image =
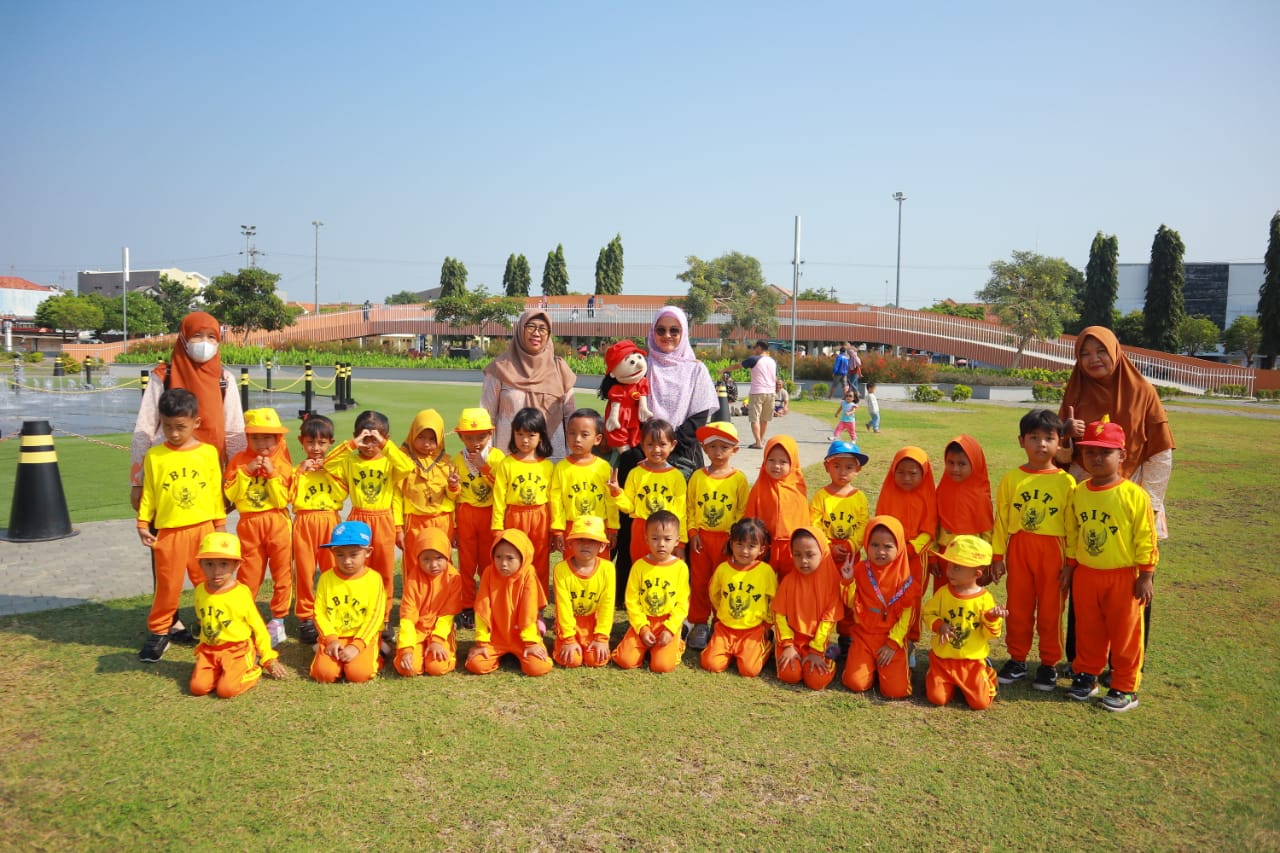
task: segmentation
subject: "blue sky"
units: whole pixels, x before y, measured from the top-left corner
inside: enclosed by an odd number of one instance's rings
[[[842,301],[880,304],[893,299],[898,191],[903,191],[902,304],[921,308],[939,298],[969,299],[986,281],[988,264],[1020,248],[1060,256],[1083,268],[1094,232],[1118,234],[1122,262],[1144,262],[1162,222],[1182,233],[1189,261],[1262,260],[1270,217],[1280,205],[1275,81],[1280,70],[1280,5],[1274,2],[1013,4],[697,3],[100,3],[54,2],[0,4],[0,99],[8,125],[0,146],[0,273],[73,288],[78,269],[119,269],[121,246],[130,246],[133,268],[178,267],[215,275],[243,264],[241,225],[255,224],[262,261],[293,300],[310,302],[317,218],[321,301],[374,299],[435,285],[445,256],[461,258],[475,284],[497,289],[509,253],[528,255],[537,287],[547,252],[564,243],[573,290],[590,292],[599,247],[622,233],[626,293],[683,293],[684,258],[738,250],[759,257],[770,280],[790,288],[794,216],[802,216],[803,287],[834,288]]]

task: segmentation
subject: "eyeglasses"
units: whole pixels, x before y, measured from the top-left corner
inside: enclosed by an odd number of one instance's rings
[[[662,337],[666,336],[675,337],[679,337],[682,331],[680,327],[670,327],[654,326],[654,332],[655,336]]]
[[[526,323],[524,329],[529,333],[544,336],[548,335],[550,332],[550,327],[546,325],[538,323]]]

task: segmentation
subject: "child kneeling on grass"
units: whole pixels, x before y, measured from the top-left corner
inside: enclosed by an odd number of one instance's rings
[[[985,710],[995,698],[997,681],[996,672],[987,661],[990,652],[988,639],[1000,636],[1006,611],[977,581],[984,567],[991,563],[992,546],[980,537],[968,534],[955,536],[942,555],[946,568],[948,584],[937,590],[922,609],[923,621],[934,633],[926,681],[926,696],[933,705],[946,705],[958,688],[971,709]]]
[[[644,520],[648,554],[632,563],[625,593],[625,604],[630,627],[614,653],[614,662],[623,669],[635,669],[643,664],[645,656],[649,656],[651,673],[670,673],[679,663],[685,647],[680,635],[689,607],[689,572],[687,564],[673,554],[680,541],[680,520],[671,510],[656,510]]]
[[[404,554],[414,554],[415,565],[407,560],[403,568],[403,590],[400,607],[400,620],[394,666],[402,676],[411,677],[424,674],[436,677],[455,670],[457,647],[455,617],[461,611],[463,584],[460,574],[450,562],[451,546],[448,534],[438,527],[427,527],[408,534]]]
[[[200,640],[195,651],[196,663],[190,681],[191,695],[202,696],[215,691],[220,698],[231,698],[253,687],[264,671],[273,678],[285,678],[288,674],[271,645],[270,636],[247,586],[236,581],[242,558],[240,541],[235,535],[223,532],[205,535],[200,543],[197,558],[206,579],[195,589],[195,607]]]
[[[535,549],[528,536],[520,529],[506,529],[491,550],[492,564],[483,572],[475,604],[475,644],[468,654],[465,665],[469,672],[480,675],[495,672],[504,654],[517,655],[523,673],[532,677],[543,676],[554,667],[543,643],[538,625],[539,613],[547,602],[535,565]]]
[[[777,590],[777,576],[771,565],[760,560],[770,547],[770,536],[763,522],[755,518],[742,518],[733,525],[729,534],[729,556],[717,566],[710,583],[709,594],[716,618],[711,638],[700,657],[701,668],[711,672],[723,672],[736,660],[739,674],[745,677],[757,677],[772,652],[772,639],[770,635],[773,619],[772,602]]]
[[[608,549],[608,538],[604,521],[599,517],[584,515],[572,520],[565,546],[565,559],[554,568],[555,609],[556,617],[554,660],[565,667],[574,668],[584,664],[590,667],[602,667],[610,661],[609,641],[615,610],[616,585],[614,564],[601,553]]]
[[[344,676],[349,683],[366,682],[376,675],[379,665],[379,635],[387,614],[383,579],[379,573],[370,570],[366,564],[372,552],[372,532],[369,525],[360,521],[346,521],[336,526],[328,543],[322,546],[331,550],[334,557],[334,568],[323,573],[317,585],[314,617],[319,638],[310,671],[311,677],[318,682],[332,683]]]

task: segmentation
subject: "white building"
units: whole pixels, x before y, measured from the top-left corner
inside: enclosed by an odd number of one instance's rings
[[[21,278],[0,276],[0,316],[20,320],[32,320],[39,305],[45,300],[62,292],[58,287],[39,285]]]
[[[151,270],[129,270],[129,291],[155,295],[158,291],[160,277],[165,276],[201,293],[210,282],[209,278],[199,273],[188,272],[175,268]],[[95,293],[111,298],[119,297],[123,291],[123,273],[120,269],[113,271],[79,271],[77,278],[79,296]]]
[[[1188,262],[1184,264],[1185,275],[1184,296],[1185,312],[1188,316],[1201,315],[1207,316],[1222,329],[1227,328],[1236,317],[1243,315],[1256,317],[1259,292],[1265,278],[1265,265],[1261,263],[1208,263]],[[1149,264],[1118,264],[1118,292],[1115,307],[1123,315],[1144,309]]]

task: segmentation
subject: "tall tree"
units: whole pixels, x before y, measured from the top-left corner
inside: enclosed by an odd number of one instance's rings
[[[1261,338],[1260,326],[1256,318],[1246,315],[1239,315],[1223,333],[1221,339],[1225,353],[1240,352],[1244,357],[1244,367],[1252,367],[1253,356],[1258,352]]]
[[[125,317],[123,296],[110,299],[104,314],[103,325],[99,331],[112,330],[124,330],[127,322],[127,330],[130,335],[148,335],[161,334],[167,331],[164,314],[162,307],[154,298],[137,291],[128,292],[127,317]]]
[[[507,297],[527,297],[529,293],[529,286],[530,282],[528,273],[527,260],[525,260],[522,274],[520,261],[525,256],[511,253],[508,258],[503,276],[503,291]]]
[[[597,259],[595,270],[595,294],[603,294],[607,293],[607,275],[608,245],[600,248]]]
[[[1118,239],[1115,235],[1105,236],[1098,230],[1093,240],[1085,273],[1085,280],[1080,309],[1080,327],[1101,326],[1111,328],[1114,321],[1113,311],[1118,291]]]
[[[991,306],[1003,324],[1011,330],[1017,347],[1012,367],[1017,367],[1027,344],[1034,338],[1055,338],[1062,333],[1064,323],[1075,317],[1070,287],[1071,267],[1064,259],[1047,257],[1034,252],[1014,251],[1011,261],[995,261],[990,265],[991,277],[986,286],[976,296]]]
[[[1178,334],[1182,350],[1186,355],[1194,357],[1201,352],[1205,352],[1217,345],[1222,332],[1215,323],[1207,317],[1202,315],[1197,316],[1185,317],[1179,325]]]
[[[1166,352],[1175,353],[1179,351],[1178,329],[1185,316],[1183,291],[1185,279],[1183,257],[1186,249],[1179,233],[1162,224],[1156,234],[1152,245],[1144,307],[1144,336],[1148,347]]]
[[[558,244],[556,249],[548,253],[542,280],[542,293],[547,296],[559,296],[568,294],[569,278],[562,244]]]
[[[595,275],[595,294],[617,295],[622,293],[623,275],[623,249],[620,234],[617,234],[607,245],[601,248],[597,261]]]
[[[1273,367],[1277,354],[1280,354],[1280,211],[1276,211],[1270,222],[1268,246],[1265,257],[1265,277],[1259,291],[1259,300],[1257,309],[1261,338],[1258,351],[1263,357],[1263,367],[1269,369]]]
[[[727,339],[733,337],[735,331],[741,330],[745,337],[757,335],[773,335],[777,329],[776,311],[781,299],[778,293],[766,285],[760,263],[756,258],[737,252],[729,252],[709,262],[694,256],[686,257],[687,269],[676,277],[690,285],[683,303],[691,324],[703,323],[713,313],[728,314],[729,320],[720,324],[720,334]]]
[[[1146,347],[1144,328],[1145,324],[1144,315],[1139,311],[1135,310],[1114,320],[1113,329],[1120,343],[1127,346],[1140,347]]]
[[[440,280],[440,293],[438,299],[442,300],[449,298],[458,293],[462,293],[466,291],[467,270],[464,264],[460,261],[447,256],[442,265]]]
[[[294,324],[294,316],[276,294],[276,285],[281,275],[271,273],[260,267],[242,268],[237,274],[225,273],[214,278],[203,294],[207,310],[239,336],[242,342],[252,330],[275,331]]]
[[[165,275],[160,275],[156,299],[161,309],[165,332],[177,332],[180,328],[182,319],[192,310],[198,293],[195,289]]]
[[[465,287],[448,298],[437,300],[429,309],[437,322],[447,323],[455,328],[473,325],[482,326],[493,321],[509,329],[513,317],[518,316],[523,306],[521,299],[511,297],[495,298],[489,294],[485,285],[481,285],[474,291],[468,291]]]

